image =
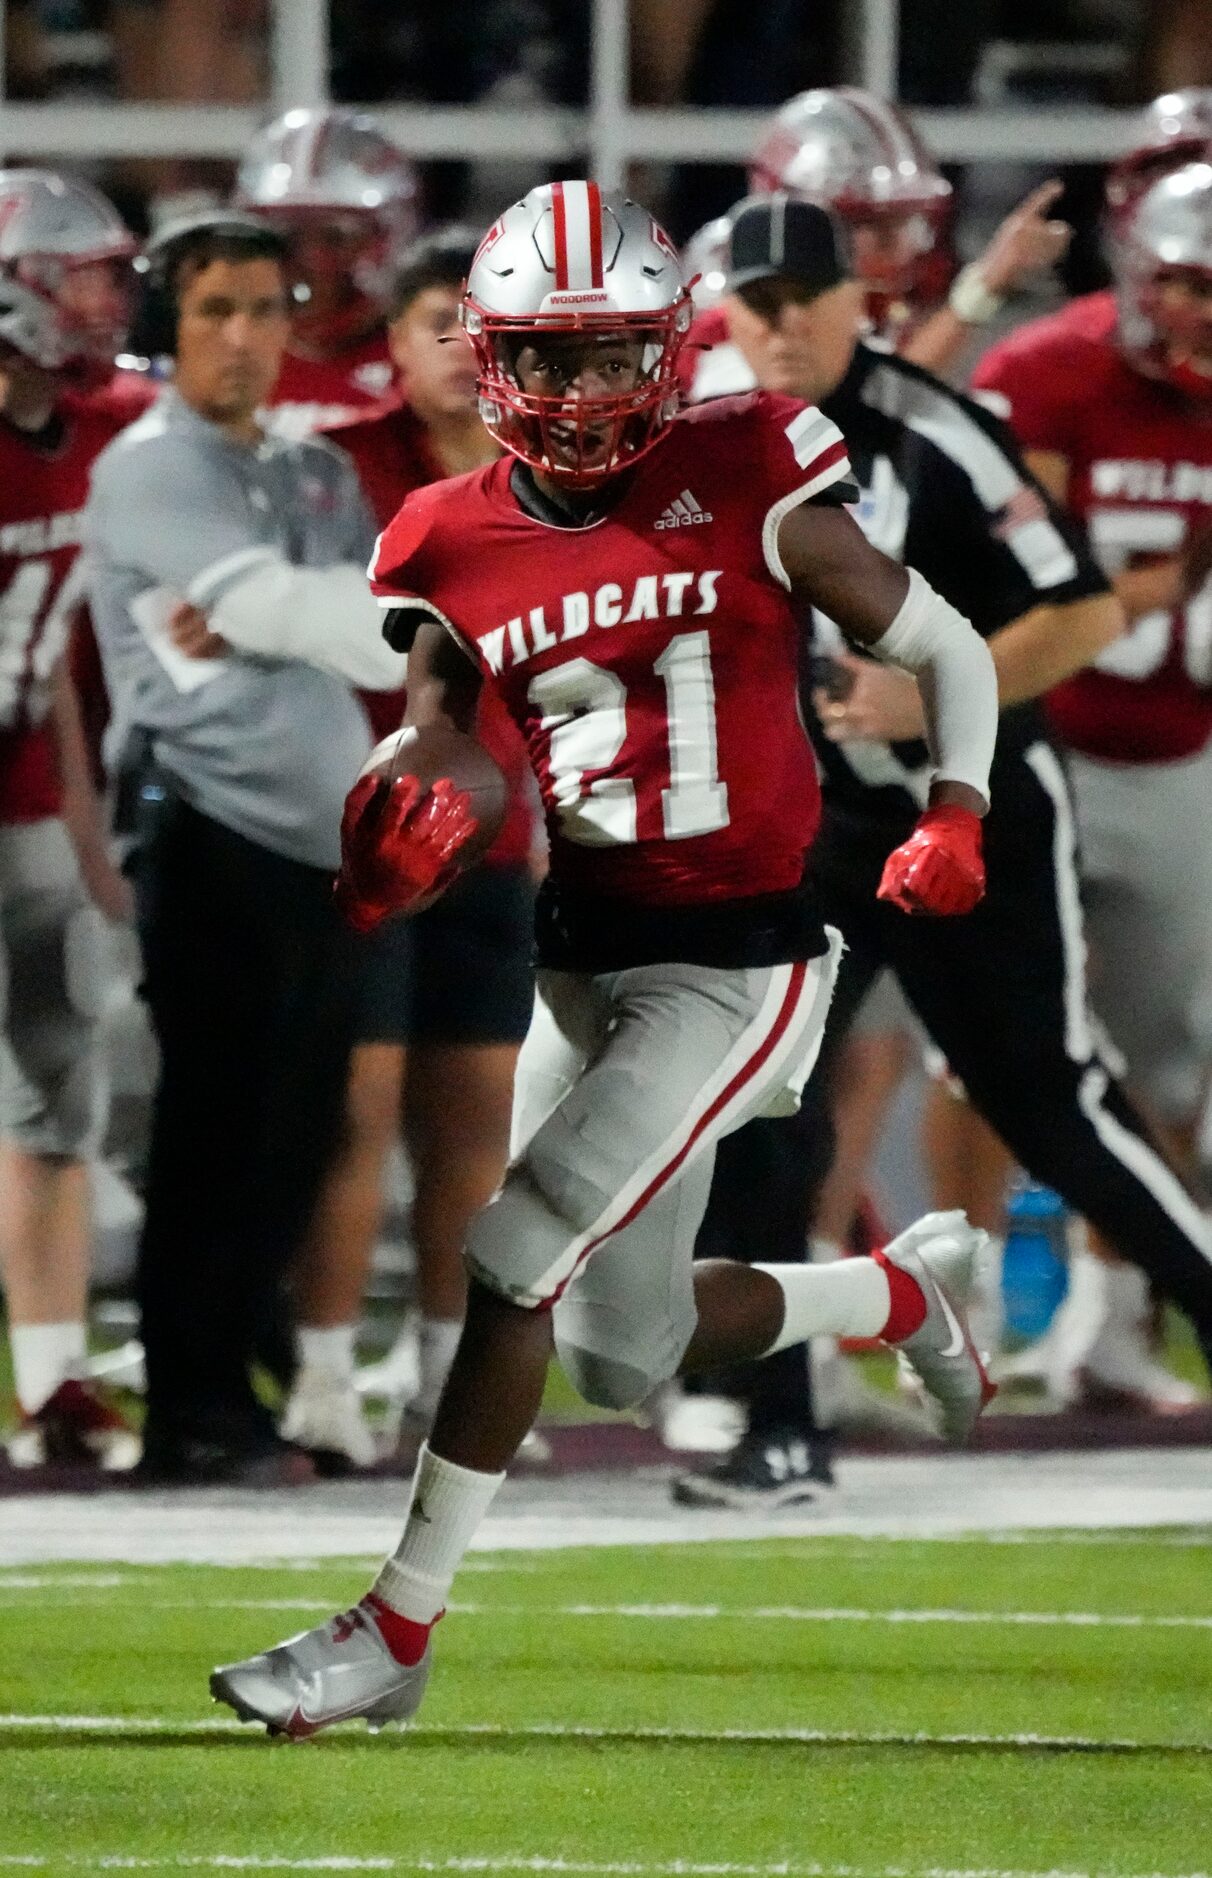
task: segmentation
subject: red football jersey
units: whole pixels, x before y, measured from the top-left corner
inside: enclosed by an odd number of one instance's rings
[[[445,472],[430,449],[425,425],[405,402],[396,401],[393,405],[361,420],[332,427],[327,435],[352,456],[364,494],[379,527],[385,530],[411,491],[444,478]],[[486,687],[482,695],[475,733],[503,771],[511,790],[509,809],[499,837],[483,858],[486,864],[523,865],[530,854],[533,818],[527,792],[528,764],[525,748],[500,699]],[[375,737],[380,740],[400,725],[407,693],[403,690],[362,694]]]
[[[1212,526],[1212,414],[1204,413],[1130,367],[1114,342],[1114,297],[1096,294],[1057,315],[1030,323],[990,350],[980,362],[973,384],[1006,400],[1010,424],[1024,449],[1058,453],[1071,465],[1067,506],[1084,523],[1094,553],[1110,577],[1149,559],[1181,553],[1190,536]],[[1196,754],[1212,735],[1212,579],[1183,606],[1144,614],[1086,670],[1059,686],[1048,696],[1049,715],[1062,741],[1091,756],[1119,762],[1169,761]]]
[[[272,414],[269,421],[274,433],[298,440],[341,423],[355,420],[394,397],[398,378],[391,359],[385,329],[381,327],[329,359],[312,359],[287,350],[270,403]]]
[[[61,813],[62,797],[56,746],[49,720],[51,674],[65,651],[72,622],[83,603],[83,578],[77,558],[92,461],[135,414],[124,402],[67,393],[58,404],[63,433],[55,445],[45,449],[0,420],[0,824],[30,822]]]
[[[620,500],[599,520],[582,528],[552,526],[527,515],[512,492],[511,461],[416,492],[378,543],[371,584],[384,603],[418,597],[457,633],[525,737],[547,815],[553,882],[562,889],[649,905],[695,904],[789,891],[799,885],[819,817],[818,776],[796,702],[801,629],[777,554],[778,524],[790,508],[850,474],[842,435],[823,414],[794,400],[758,392],[685,411],[635,470]]]

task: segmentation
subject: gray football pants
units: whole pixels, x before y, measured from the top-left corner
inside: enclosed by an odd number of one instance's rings
[[[0,827],[0,1133],[34,1156],[83,1159],[96,1151],[105,1122],[106,1092],[99,1048],[98,1024],[104,992],[102,918],[88,901],[67,831],[61,820],[51,819]]]
[[[1087,930],[1091,945],[1092,1001],[1126,1060],[1128,1079],[1163,1120],[1183,1123],[1199,1112],[1212,1066],[1212,747],[1194,757],[1161,764],[1108,764],[1071,752],[1068,761],[1080,839]]]
[[[809,962],[735,971],[672,963],[597,975],[541,972],[534,1019],[519,1062],[514,1111],[514,1159],[501,1192],[474,1224],[468,1243],[469,1268],[484,1284],[525,1307],[552,1310],[557,1351],[567,1374],[586,1399],[604,1406],[630,1407],[675,1373],[696,1325],[692,1264],[695,1238],[706,1205],[716,1141],[761,1113],[792,1113],[818,1053],[841,950],[840,935],[831,932],[829,952]]]

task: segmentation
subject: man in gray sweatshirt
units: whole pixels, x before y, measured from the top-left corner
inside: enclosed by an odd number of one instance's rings
[[[258,1327],[302,1235],[339,1121],[351,1032],[354,969],[331,896],[343,800],[369,749],[368,725],[353,688],[389,689],[402,683],[404,661],[385,646],[363,572],[374,535],[351,464],[330,445],[269,438],[256,415],[275,380],[289,327],[283,240],[262,225],[220,214],[168,229],[149,252],[147,349],[174,355],[175,377],[156,405],[97,460],[88,514],[92,604],[114,711],[111,745],[129,776],[146,989],[162,1052],[137,1286],[149,1374],[143,1472],[158,1481],[296,1478],[300,1460],[282,1449],[249,1380]]]

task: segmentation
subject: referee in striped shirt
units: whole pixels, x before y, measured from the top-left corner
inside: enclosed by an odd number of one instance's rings
[[[1117,604],[1083,544],[1026,471],[1007,430],[990,412],[914,365],[860,342],[862,291],[850,276],[842,232],[823,208],[781,195],[745,202],[733,215],[727,312],[731,346],[708,353],[712,394],[753,385],[816,402],[842,429],[862,493],[855,517],[876,546],[917,569],[987,637],[997,669],[1003,711],[985,837],[989,891],[975,913],[952,921],[910,917],[875,898],[885,855],[907,836],[924,804],[930,769],[913,682],[848,647],[833,622],[815,616],[803,707],[824,776],[824,820],[809,866],[824,914],[848,942],[826,1037],[826,1064],[880,969],[889,968],[975,1106],[1034,1177],[1054,1188],[1187,1313],[1212,1360],[1212,1235],[1205,1219],[1159,1154],[1119,1082],[1089,1011],[1073,813],[1065,777],[1035,699],[1090,660],[1124,628]],[[815,1075],[796,1118],[757,1122],[731,1137],[719,1159],[699,1254],[799,1259],[832,1147],[827,1075]],[[722,1464],[674,1483],[677,1498],[694,1503],[768,1507],[810,1498],[829,1473],[828,1441],[814,1426],[804,1361],[797,1348],[744,1375],[750,1434]],[[764,1233],[752,1236],[754,1193],[762,1195]]]

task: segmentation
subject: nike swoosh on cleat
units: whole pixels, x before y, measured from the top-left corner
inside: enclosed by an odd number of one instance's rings
[[[951,1343],[939,1353],[944,1359],[960,1355],[967,1346],[967,1340],[961,1324],[958,1319],[942,1286],[936,1282],[936,1290],[947,1322],[952,1332]]]

